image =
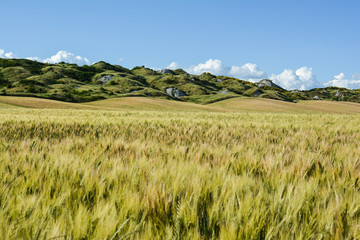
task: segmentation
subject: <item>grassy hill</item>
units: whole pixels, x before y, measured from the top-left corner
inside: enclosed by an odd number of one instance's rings
[[[302,100],[311,100],[315,98],[325,100],[360,102],[360,90],[353,90],[331,87],[306,91],[290,91],[280,88],[269,80],[264,80],[258,84],[226,76],[216,76],[209,73],[204,73],[200,75],[193,75],[186,73],[183,69],[161,71],[157,71],[141,66],[130,69],[117,65],[112,65],[102,61],[89,66],[79,66],[75,64],[68,64],[63,62],[56,64],[49,64],[23,59],[0,59],[0,95],[15,96],[30,96],[69,102],[90,102],[96,100],[123,97],[153,97],[161,99],[175,99],[179,101],[207,104],[223,100],[242,96],[275,99],[290,102],[296,102]]]

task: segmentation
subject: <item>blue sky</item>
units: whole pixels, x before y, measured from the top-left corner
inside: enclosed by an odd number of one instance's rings
[[[117,1],[113,0],[93,1],[72,0],[50,1],[0,0],[1,37],[0,42],[0,57],[32,58],[41,61],[54,62],[62,60],[81,64],[97,62],[101,60],[131,68],[138,65],[144,65],[155,68],[179,67],[196,74],[207,71],[217,74],[233,76],[252,81],[264,78],[270,78],[287,89],[299,88],[303,89],[333,85],[351,88],[360,88],[360,35],[359,27],[360,19],[360,1],[345,0],[341,1],[329,0],[275,1],[256,0],[246,1],[216,0],[130,1]]]

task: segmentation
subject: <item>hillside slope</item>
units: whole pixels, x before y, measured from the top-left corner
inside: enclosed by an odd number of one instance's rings
[[[131,70],[118,65],[112,65],[102,61],[89,66],[79,66],[62,62],[57,64],[49,64],[23,59],[0,59],[0,95],[15,96],[32,96],[69,102],[90,102],[96,100],[123,97],[153,97],[163,99],[174,99],[186,102],[205,104],[211,103],[226,99],[243,96],[274,99],[291,102],[314,99],[360,102],[360,90],[353,90],[332,87],[305,91],[288,91],[266,79],[256,83],[225,76],[216,76],[209,73],[204,73],[200,75],[191,75],[181,69],[173,70],[168,69],[157,71],[142,66],[136,67]]]
[[[0,96],[0,108],[4,109],[19,108],[42,109],[72,109],[95,110],[124,111],[130,110],[149,111],[160,111],[205,112],[268,112],[291,113],[360,113],[360,103],[341,102],[329,101],[301,101],[297,103],[286,102],[277,100],[257,98],[242,97],[223,100],[218,102],[206,105],[170,100],[146,97],[131,97],[115,98],[84,103],[70,103],[53,100],[29,97]]]
[[[94,110],[108,110],[112,111],[117,110],[129,110],[152,111],[198,111],[219,112],[223,112],[228,110],[207,105],[203,105],[192,103],[147,97],[128,97],[108,99],[84,103],[71,103],[48,99],[29,97],[0,96],[0,108],[18,108],[41,109],[71,109]]]
[[[245,111],[268,112],[298,113],[360,113],[360,103],[343,102],[329,101],[301,101],[297,103],[288,102],[270,99],[252,98],[234,98],[214,103],[209,105],[209,106],[226,109],[229,111]]]

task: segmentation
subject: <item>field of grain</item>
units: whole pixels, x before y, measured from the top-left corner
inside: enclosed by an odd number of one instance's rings
[[[263,98],[240,97],[228,99],[205,105],[179,101],[145,97],[132,97],[114,98],[83,103],[72,103],[53,100],[29,97],[0,96],[0,108],[14,108],[55,109],[75,109],[92,110],[127,111],[140,110],[144,111],[197,112],[260,112],[264,113],[268,112],[285,113],[345,113],[347,114],[360,113],[360,103],[328,101],[302,101],[295,103]]]
[[[257,113],[245,112],[241,113],[141,111],[114,111],[57,109],[0,108],[0,239],[360,239],[360,118],[358,114]]]

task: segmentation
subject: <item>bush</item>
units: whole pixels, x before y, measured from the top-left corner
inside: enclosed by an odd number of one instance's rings
[[[35,85],[31,85],[27,88],[26,92],[29,93],[40,93],[43,91],[41,91],[34,86]]]
[[[35,61],[24,59],[1,59],[0,57],[0,66],[4,68],[13,67],[21,67],[25,69],[31,73],[32,74],[41,74],[41,70],[46,64]]]
[[[113,86],[118,84],[116,83],[118,82],[111,80],[113,81],[109,81],[109,85]]]
[[[86,72],[80,71],[76,69],[70,68],[66,68],[65,70],[65,74],[68,78],[72,78],[82,82],[87,82],[87,83],[91,82],[92,77],[97,73],[93,72]]]
[[[21,80],[31,76],[32,74],[27,70],[22,67],[16,66],[18,67],[9,67],[2,70],[1,72],[3,76],[3,78],[9,81],[13,82]]]

